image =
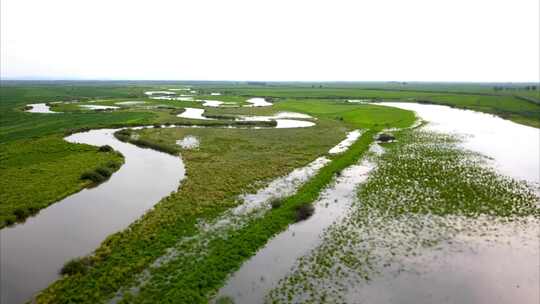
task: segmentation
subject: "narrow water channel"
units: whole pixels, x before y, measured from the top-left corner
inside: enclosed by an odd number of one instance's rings
[[[30,299],[33,295],[60,277],[58,273],[63,264],[68,260],[91,253],[107,236],[123,229],[143,214],[161,199],[177,189],[185,173],[182,159],[155,150],[139,148],[131,144],[121,142],[112,136],[115,130],[101,129],[71,135],[65,139],[73,143],[83,143],[96,146],[109,145],[124,155],[125,163],[108,181],[94,188],[85,189],[58,202],[41,211],[37,216],[30,218],[24,223],[2,229],[0,233],[0,251],[1,303],[22,303]]]
[[[336,178],[335,182],[323,191],[320,198],[314,204],[316,210],[313,216],[306,220],[289,226],[287,230],[271,239],[257,254],[242,265],[240,269],[231,276],[223,288],[219,291],[216,299],[223,297],[233,298],[235,304],[242,304],[263,303],[266,295],[293,266],[297,259],[306,254],[320,243],[320,234],[328,227],[344,216],[351,205],[356,199],[356,188],[367,179],[369,172],[373,169],[373,165],[366,160],[358,164],[345,168],[340,176]]]

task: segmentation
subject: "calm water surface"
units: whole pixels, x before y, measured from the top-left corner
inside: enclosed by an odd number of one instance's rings
[[[467,136],[463,144],[465,148],[472,150],[493,158],[495,167],[502,173],[519,180],[525,180],[531,182],[540,182],[540,129],[519,124],[488,114],[468,110],[464,110],[437,105],[391,102],[383,102],[378,104],[396,107],[403,109],[415,111],[419,117],[430,122],[427,126],[428,129],[445,133],[455,133],[462,134]]]

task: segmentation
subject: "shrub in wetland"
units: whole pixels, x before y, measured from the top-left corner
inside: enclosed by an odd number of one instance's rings
[[[270,204],[272,208],[273,209],[277,209],[277,208],[281,207],[281,206],[283,202],[284,201],[280,198],[273,198],[270,202]]]
[[[91,262],[89,258],[76,258],[71,260],[70,260],[64,264],[60,271],[61,276],[62,275],[67,275],[82,274],[86,273],[87,270],[90,265],[91,267]]]
[[[100,146],[98,150],[100,152],[111,152],[115,150],[110,146],[108,145],[102,145],[104,146]]]
[[[302,204],[296,208],[296,212],[295,217],[296,215],[296,222],[299,222],[307,219],[313,215],[315,211],[315,208],[310,204]]]
[[[15,215],[16,219],[20,221],[21,220],[25,219],[29,214],[28,210],[25,208],[18,208],[12,213]]]
[[[96,184],[100,183],[106,180],[106,177],[95,171],[86,171],[81,175],[81,179],[84,180],[88,180]]]

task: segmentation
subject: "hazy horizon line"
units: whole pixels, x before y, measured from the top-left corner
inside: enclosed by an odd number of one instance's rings
[[[447,83],[484,84],[506,84],[510,83],[519,84],[540,84],[539,80],[529,81],[478,81],[456,80],[265,80],[243,79],[156,79],[104,78],[59,78],[42,76],[44,77],[0,77],[0,81],[131,81],[170,82],[249,82],[282,83],[366,83]]]

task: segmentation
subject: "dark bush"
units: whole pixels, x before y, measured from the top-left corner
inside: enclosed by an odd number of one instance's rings
[[[153,127],[156,128],[161,128],[162,127],[161,124],[154,124]]]
[[[110,146],[108,145],[102,145],[104,146],[100,146],[98,150],[100,152],[111,152],[115,150]]]
[[[304,204],[297,207],[296,212],[296,222],[299,222],[307,219],[313,215],[315,210],[315,208],[310,204]]]
[[[90,260],[87,258],[75,258],[65,263],[61,269],[60,272],[61,275],[66,275],[83,274],[85,273],[90,265]]]
[[[31,207],[33,206],[29,207],[28,206],[27,213],[28,211],[28,215],[34,215],[40,210],[36,207]]]
[[[112,160],[108,162],[106,166],[114,171],[118,170],[120,168],[121,164],[121,163],[114,161],[113,162]]]
[[[283,203],[282,199],[278,198],[273,198],[270,202],[272,209],[275,209],[281,207],[282,203]]]
[[[382,133],[378,135],[377,140],[382,142],[386,142],[390,141],[395,140],[395,137],[392,135],[384,133]]]
[[[89,180],[93,182],[94,183],[100,183],[106,180],[106,177],[105,177],[97,172],[95,171],[87,171],[82,174],[81,177],[82,180]]]
[[[28,210],[24,208],[18,208],[14,210],[13,214],[16,216],[17,220],[24,220],[29,214]]]
[[[121,141],[128,142],[132,134],[132,130],[128,129],[123,129],[114,133],[114,136]]]
[[[99,167],[94,171],[96,172],[102,176],[106,178],[110,177],[112,174],[113,173],[111,169],[107,167]]]
[[[223,120],[235,120],[236,118],[236,116],[235,115],[231,115],[213,114],[204,114],[205,117],[214,119]]]

